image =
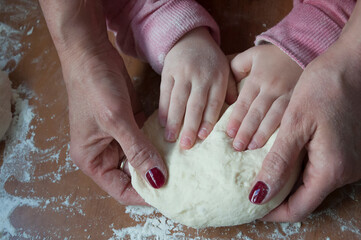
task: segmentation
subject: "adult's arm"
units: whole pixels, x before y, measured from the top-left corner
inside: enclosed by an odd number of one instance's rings
[[[133,108],[137,107],[134,97],[131,84],[122,59],[108,39],[102,0],[76,0],[54,1],[40,0],[41,6],[60,59],[69,99],[70,132],[71,136],[71,156],[74,162],[101,187],[117,200],[125,204],[140,204],[145,203],[131,186],[130,176],[119,168],[119,163],[125,154],[129,162],[153,187],[158,188],[164,184],[167,174],[166,168],[159,154],[140,131],[133,115]]]
[[[291,171],[297,163],[297,158],[303,148],[307,150],[308,158],[302,176],[302,183],[286,201],[264,218],[264,220],[275,221],[299,221],[314,211],[331,192],[340,187],[361,179],[361,125],[359,120],[361,116],[360,104],[361,100],[361,27],[361,2],[358,1],[350,19],[342,31],[340,38],[323,54],[317,58],[306,67],[295,89],[289,105],[282,120],[279,133],[273,146],[263,163],[261,171],[256,178],[254,187],[249,195],[253,203],[262,204],[267,202],[275,196],[285,184],[289,177]]]

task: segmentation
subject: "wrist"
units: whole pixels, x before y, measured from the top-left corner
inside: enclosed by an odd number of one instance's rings
[[[106,77],[105,75],[114,74],[118,74],[122,75],[126,70],[123,61],[121,57],[115,48],[109,43],[96,46],[92,45],[86,45],[78,46],[71,51],[67,51],[62,53],[61,62],[64,78],[66,85],[81,81],[83,84],[94,79],[102,79]]]
[[[197,42],[198,44],[205,43],[212,43],[215,45],[217,45],[215,41],[212,37],[210,33],[207,28],[208,27],[199,27],[190,31],[181,37],[172,48],[171,50],[175,47],[182,46],[186,46],[184,47],[191,46],[188,44],[194,44]]]

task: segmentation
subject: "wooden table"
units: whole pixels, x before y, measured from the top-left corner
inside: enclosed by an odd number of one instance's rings
[[[13,122],[11,132],[5,140],[0,143],[0,239],[173,239],[353,239],[361,239],[361,184],[357,183],[342,188],[330,195],[318,210],[301,224],[287,224],[256,222],[240,226],[195,230],[175,223],[150,209],[143,209],[122,206],[110,197],[73,165],[69,157],[69,131],[67,97],[58,57],[37,2],[33,0],[0,0],[0,67],[10,72],[13,87],[19,95],[13,109],[21,114]],[[200,1],[214,17],[220,25],[222,37],[222,49],[228,54],[244,50],[251,46],[256,35],[277,23],[291,8],[293,2],[284,0],[244,1],[239,0],[219,1],[204,1]],[[157,106],[160,78],[149,66],[132,58],[126,57],[127,67],[140,95],[146,113],[151,113]]]

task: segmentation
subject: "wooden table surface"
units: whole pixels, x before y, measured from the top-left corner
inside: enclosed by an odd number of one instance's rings
[[[361,239],[361,184],[357,183],[342,188],[331,194],[317,211],[301,224],[291,224],[267,223],[258,221],[240,226],[195,230],[175,223],[150,209],[122,206],[112,199],[77,168],[73,165],[69,156],[69,131],[67,97],[57,54],[36,0],[0,0],[0,67],[9,72],[13,88],[18,95],[13,107],[16,114],[10,130],[5,140],[0,143],[0,239],[196,239]],[[208,1],[204,0],[200,2],[213,15],[220,26],[222,37],[222,49],[228,54],[242,51],[251,46],[256,35],[272,26],[290,11],[293,1],[251,0]],[[126,64],[144,106],[145,112],[149,114],[157,107],[160,78],[149,66],[132,58],[126,57]]]

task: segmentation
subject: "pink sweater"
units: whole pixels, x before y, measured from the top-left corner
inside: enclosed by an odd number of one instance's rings
[[[292,10],[282,21],[272,28],[256,37],[255,45],[259,45],[265,42],[269,42],[277,46],[281,49],[303,68],[315,58],[326,50],[331,44],[337,40],[340,35],[342,29],[349,18],[355,5],[356,0],[294,0],[294,6]]]
[[[174,44],[185,34],[193,29],[203,26],[208,27],[214,39],[219,43],[220,39],[218,26],[208,12],[193,0],[103,0],[108,29],[115,33],[117,46],[125,53],[148,61],[156,72],[161,73],[165,57]],[[269,42],[279,47],[303,68],[316,57],[327,49],[338,38],[354,7],[356,0],[294,0],[294,8],[281,22],[256,38],[255,44],[259,45],[265,42]]]
[[[114,32],[116,36],[116,43],[120,50],[126,54],[138,57],[149,62],[156,72],[161,73],[165,57],[174,44],[184,35],[188,32],[198,27],[208,27],[211,34],[217,43],[220,43],[220,37],[218,25],[216,23],[206,10],[193,0],[160,0],[156,1],[152,0],[103,0],[108,29]]]

